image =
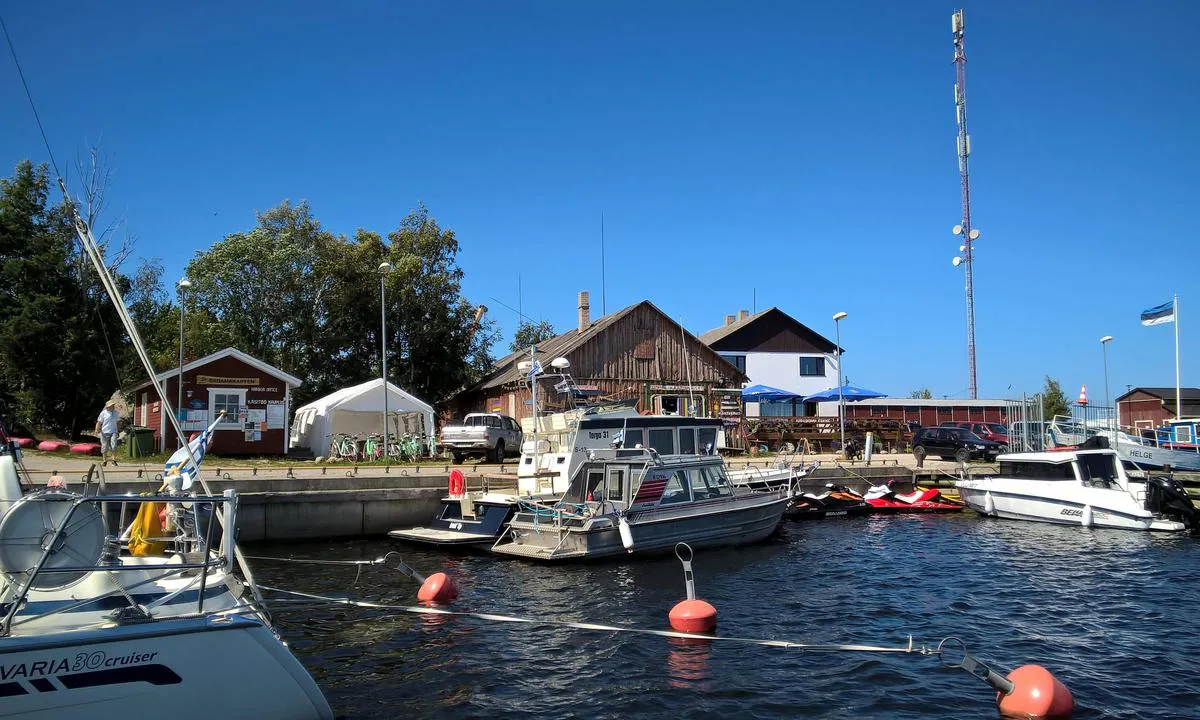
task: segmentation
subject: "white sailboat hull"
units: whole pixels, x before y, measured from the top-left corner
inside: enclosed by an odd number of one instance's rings
[[[314,681],[269,628],[255,618],[235,615],[172,619],[132,625],[0,639],[0,718],[119,720],[153,715],[272,719],[331,719],[332,712]],[[229,688],[243,688],[247,691],[229,692]]]

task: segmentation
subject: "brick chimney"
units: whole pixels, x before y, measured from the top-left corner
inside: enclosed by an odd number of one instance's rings
[[[725,315],[725,326],[732,325],[736,320],[736,315]]]
[[[748,318],[750,314],[748,310],[743,309],[739,310],[738,317],[738,321]]]
[[[590,314],[589,293],[586,291],[580,291],[578,297],[578,329],[581,334],[590,327]]]

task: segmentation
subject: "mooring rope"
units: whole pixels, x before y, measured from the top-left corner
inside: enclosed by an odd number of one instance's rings
[[[548,619],[528,618],[501,614],[455,611],[432,607],[398,605],[355,600],[294,591],[267,586],[260,586],[265,590],[338,605],[420,614],[464,617],[494,622],[549,626],[603,632],[620,632],[661,637],[728,642],[813,652],[851,652],[938,655],[940,650],[923,645],[915,647],[911,634],[906,646],[894,647],[855,644],[802,643],[790,641],[726,636],[715,636],[666,630],[660,630]]]

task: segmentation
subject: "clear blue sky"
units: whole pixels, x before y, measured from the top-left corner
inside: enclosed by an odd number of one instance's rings
[[[606,216],[608,311],[648,298],[697,333],[718,326],[726,313],[775,305],[832,338],[831,314],[842,309],[847,373],[855,383],[901,396],[921,385],[954,397],[967,391],[963,273],[950,265],[959,243],[949,230],[960,219],[949,2],[414,2],[10,3],[4,12],[61,164],[99,139],[116,169],[110,200],[137,238],[137,255],[161,257],[172,280],[195,252],[253,223],[253,211],[305,198],[330,230],[390,230],[419,201],[459,236],[467,297],[488,305],[505,334],[502,355],[517,321],[518,285],[525,313],[566,330],[575,322],[576,291],[591,290],[594,316],[601,310],[600,215]],[[1200,2],[1028,1],[966,5],[974,218],[983,235],[977,247],[976,280],[980,395],[990,398],[1039,389],[1045,373],[1057,377],[1072,396],[1086,382],[1093,402],[1104,398],[1100,336],[1111,333],[1109,386],[1174,384],[1172,327],[1141,328],[1138,312],[1181,293],[1184,385],[1200,385],[1200,285],[1196,242],[1200,113]],[[46,157],[10,61],[0,64],[0,167]]]

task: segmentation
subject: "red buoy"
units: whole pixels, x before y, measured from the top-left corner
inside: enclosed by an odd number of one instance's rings
[[[1010,673],[1007,678],[1013,685],[1012,691],[1006,694],[998,692],[997,701],[1000,712],[1005,715],[1034,718],[1065,717],[1073,711],[1074,701],[1071,692],[1046,669],[1037,665],[1024,665]]]
[[[458,594],[457,586],[446,573],[438,572],[431,575],[424,580],[418,592],[418,600],[424,602],[446,603],[455,599]]]
[[[688,599],[680,602],[673,607],[669,614],[669,621],[672,628],[676,631],[690,633],[709,633],[715,629],[717,621],[717,611],[711,604],[703,600],[695,599]]]

